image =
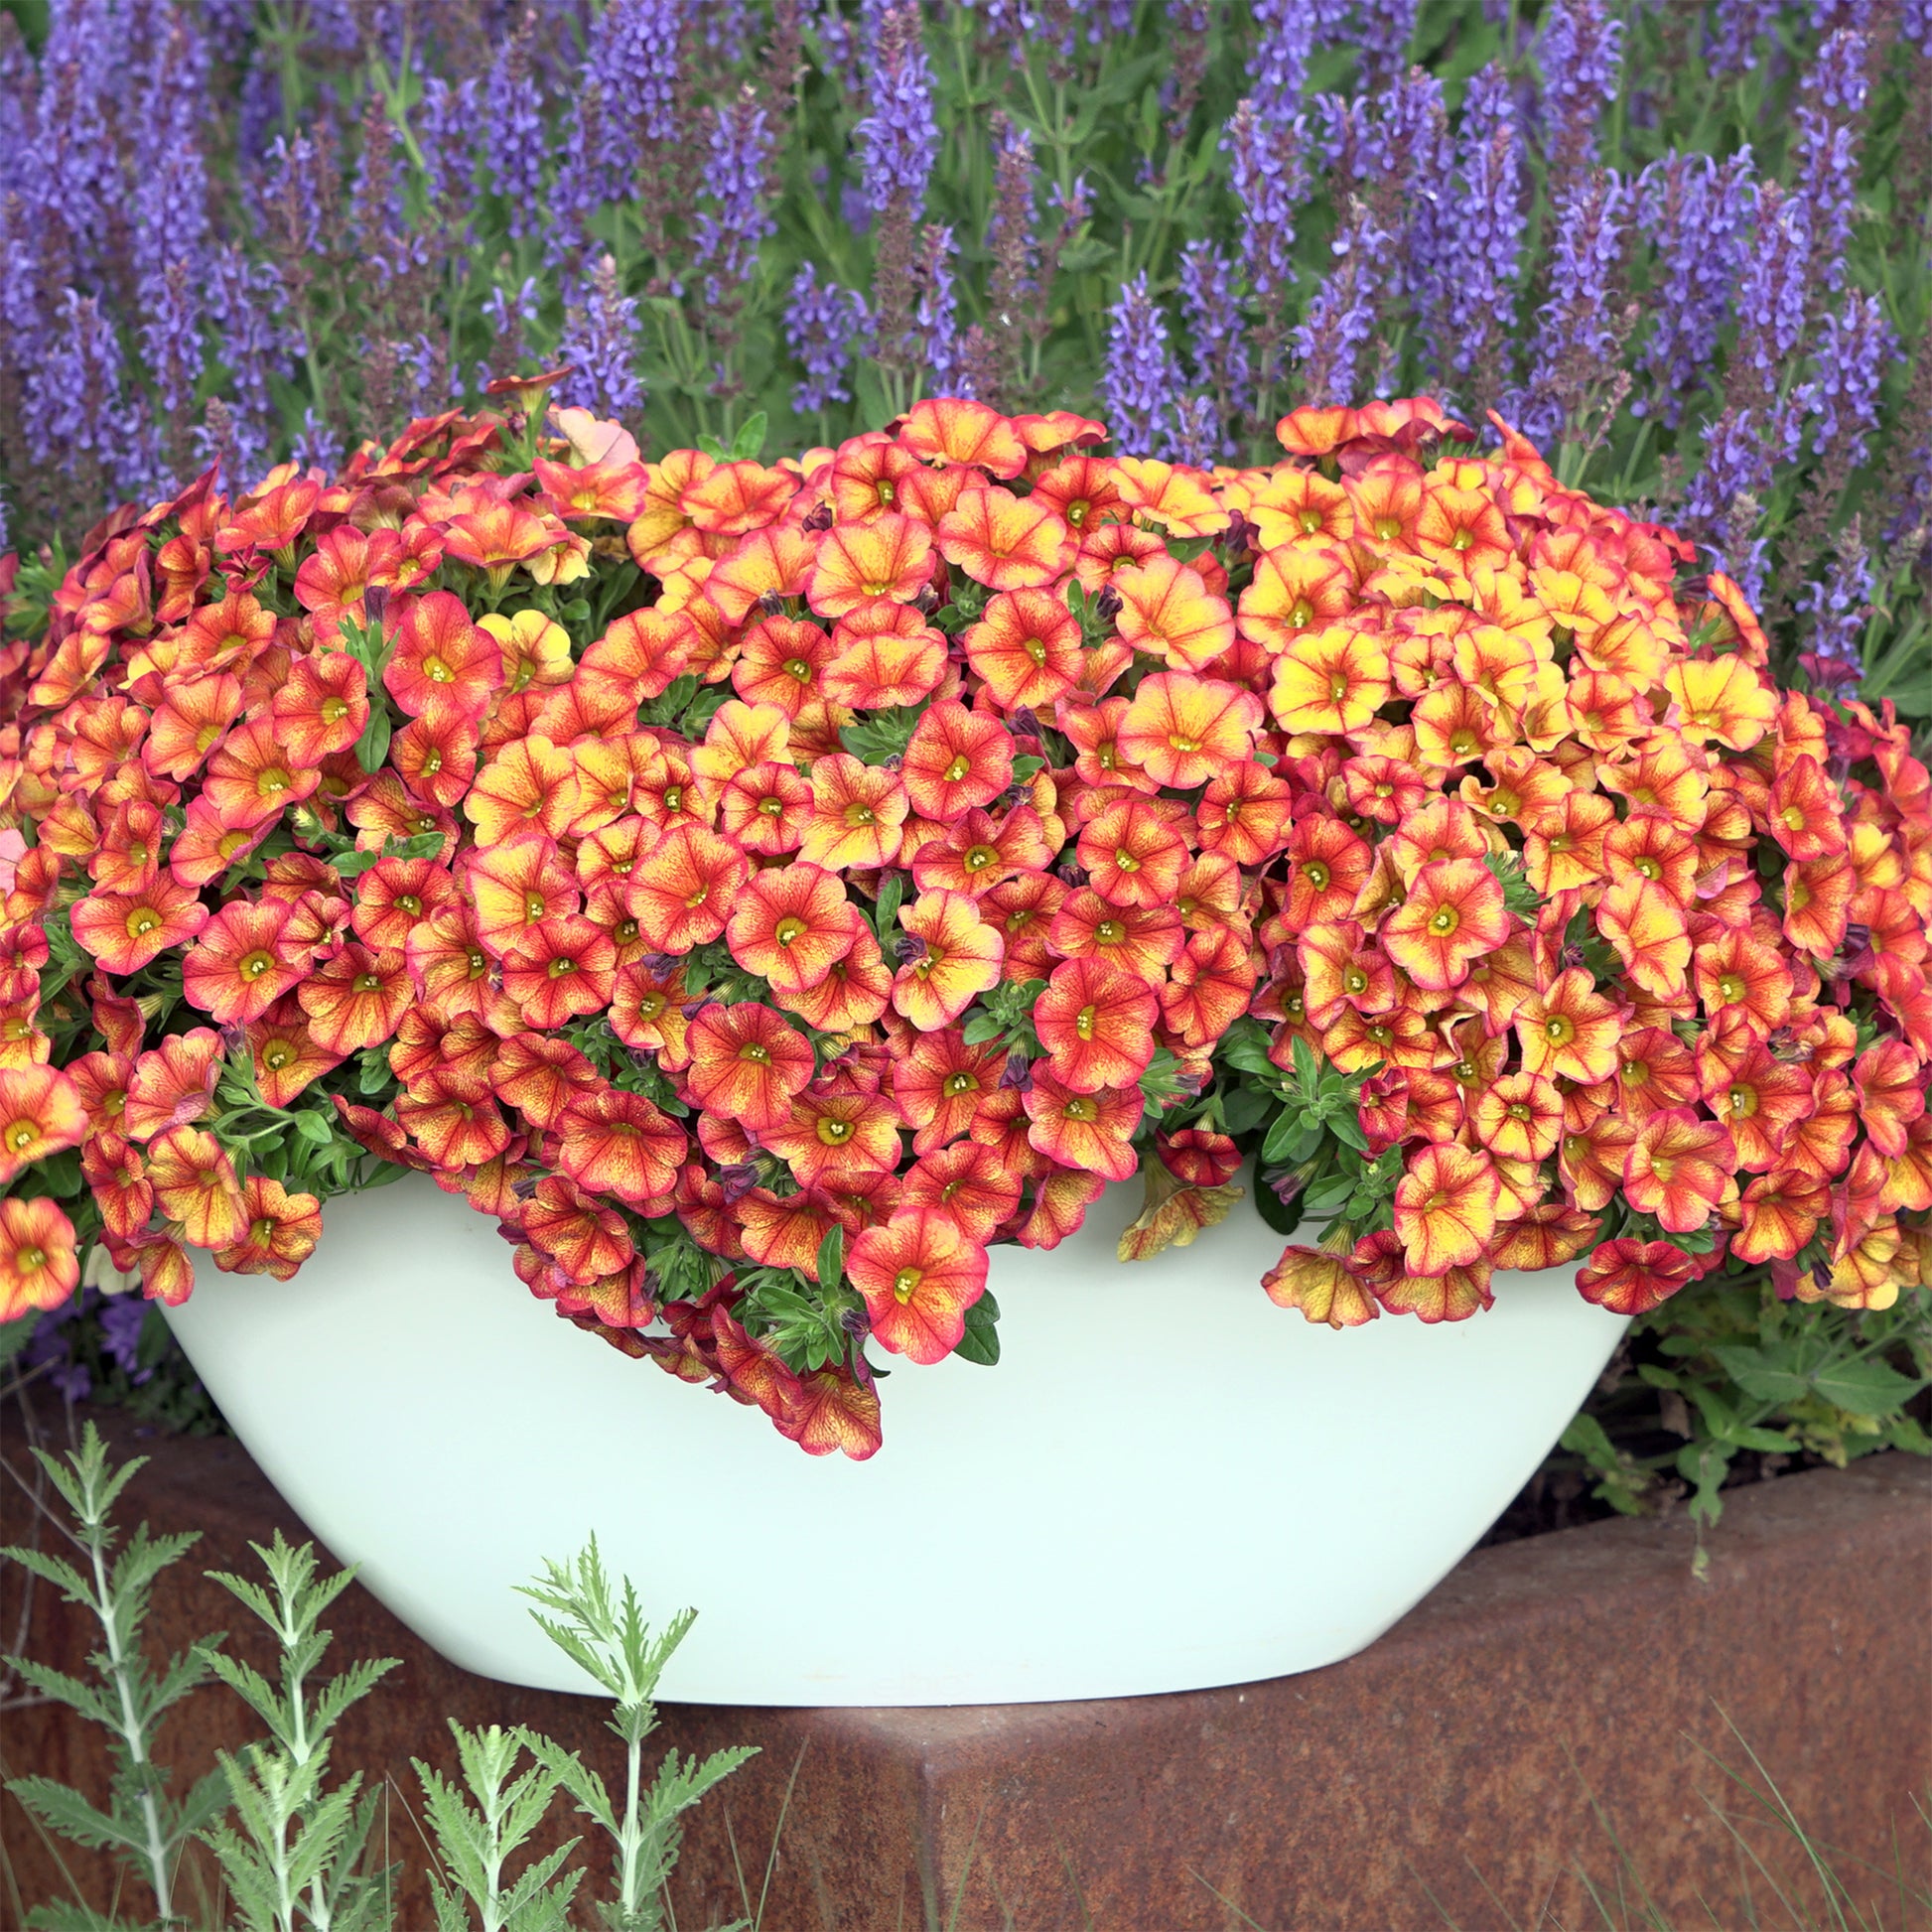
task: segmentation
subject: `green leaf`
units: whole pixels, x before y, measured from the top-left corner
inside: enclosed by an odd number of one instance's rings
[[[1244,1135],[1259,1126],[1271,1104],[1269,1096],[1252,1088],[1243,1086],[1234,1088],[1220,1097],[1219,1110],[1223,1130],[1231,1136]]]
[[[842,1226],[834,1223],[818,1246],[815,1265],[820,1290],[828,1293],[839,1288],[843,1279],[845,1233]]]
[[[1896,1411],[1925,1384],[1897,1372],[1875,1357],[1827,1365],[1812,1376],[1812,1388],[1818,1396],[1835,1407],[1862,1416],[1882,1416]]]
[[[9,1363],[27,1346],[39,1322],[39,1315],[31,1313],[23,1317],[0,1325],[0,1368]]]
[[[997,1364],[1000,1356],[1000,1347],[996,1324],[999,1317],[998,1304],[988,1291],[966,1311],[964,1333],[952,1352],[965,1360],[979,1365],[990,1366]]]
[[[1801,1399],[1812,1385],[1806,1374],[1774,1365],[1755,1349],[1733,1344],[1712,1344],[1710,1351],[1721,1363],[1731,1380],[1747,1395],[1759,1401],[1789,1402]]]
[[[1254,1205],[1260,1217],[1271,1230],[1285,1238],[1292,1236],[1300,1225],[1303,1213],[1303,1200],[1299,1194],[1287,1203],[1283,1202],[1267,1179],[1258,1177],[1253,1193]]]
[[[372,703],[368,722],[355,747],[357,761],[364,771],[372,775],[381,768],[388,755],[392,736],[392,726],[385,702]]]
[[[735,462],[755,460],[760,454],[766,434],[767,416],[765,411],[759,409],[738,431],[731,445],[727,461]]]
[[[332,1144],[335,1132],[333,1121],[314,1111],[305,1109],[296,1111],[291,1115],[296,1133],[305,1140],[315,1145],[325,1147]]]

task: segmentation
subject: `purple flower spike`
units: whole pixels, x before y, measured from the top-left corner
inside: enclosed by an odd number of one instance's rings
[[[549,136],[544,124],[542,87],[532,62],[533,15],[504,43],[488,74],[483,110],[484,155],[494,191],[505,205],[508,232],[514,239],[538,234],[543,222],[543,174]]]
[[[1501,369],[1514,321],[1520,256],[1525,225],[1523,144],[1506,73],[1493,62],[1470,80],[1457,139],[1458,181],[1448,215],[1444,270],[1450,367],[1457,376]]]
[[[931,76],[924,51],[920,10],[914,5],[890,10],[881,21],[876,62],[869,90],[873,111],[855,127],[867,203],[876,213],[884,213],[899,196],[914,221],[922,209],[939,139],[931,98]]]
[[[788,347],[806,375],[793,389],[793,410],[802,416],[826,407],[830,402],[852,400],[847,378],[856,351],[867,338],[870,317],[862,295],[829,282],[820,288],[814,265],[808,262],[799,269],[790,290],[784,325]]]
[[[709,196],[716,206],[699,214],[694,231],[696,261],[706,269],[705,300],[714,305],[725,299],[727,285],[748,281],[756,264],[759,241],[777,230],[763,204],[772,142],[767,116],[755,91],[748,86],[730,107],[719,106],[708,110],[710,166],[705,173]]]
[[[1348,403],[1356,395],[1360,352],[1373,331],[1382,263],[1386,258],[1391,238],[1376,226],[1366,205],[1357,202],[1335,236],[1331,249],[1336,263],[1317,290],[1290,341],[1301,365],[1298,400],[1319,406]]]
[[[1868,452],[1868,433],[1876,427],[1879,390],[1886,367],[1899,355],[1899,343],[1884,318],[1878,296],[1856,293],[1847,298],[1842,313],[1825,315],[1816,349],[1817,379],[1802,391],[1806,413],[1818,420],[1812,447],[1821,455],[1843,436],[1846,459],[1853,468],[1865,462]]]
[[[1673,152],[1646,169],[1636,184],[1636,218],[1655,244],[1656,266],[1647,303],[1652,328],[1644,351],[1645,365],[1660,396],[1663,419],[1674,427],[1682,419],[1685,394],[1706,379],[1713,366],[1719,335],[1728,316],[1754,203],[1751,156],[1746,148],[1720,165],[1707,155]],[[1647,413],[1653,405],[1644,397],[1631,405],[1636,414]]]
[[[1611,312],[1611,277],[1619,258],[1629,197],[1628,187],[1612,173],[1598,171],[1577,183],[1561,204],[1553,223],[1551,299],[1539,310],[1527,390],[1511,406],[1514,419],[1532,441],[1547,447],[1578,429],[1580,417],[1592,390],[1618,367],[1619,321]]]
[[[1561,176],[1589,164],[1595,157],[1595,125],[1604,107],[1615,97],[1621,69],[1622,23],[1611,17],[1603,0],[1559,0],[1546,17],[1540,38],[1539,61],[1545,79],[1543,109],[1545,146],[1554,172]]]
[[[559,359],[576,364],[576,371],[564,386],[570,402],[590,408],[601,415],[621,419],[641,412],[645,399],[644,387],[636,372],[637,302],[623,293],[614,258],[607,254],[593,268],[588,285],[567,308],[565,335],[558,347]]]
[[[1169,345],[1166,318],[1149,294],[1145,270],[1124,287],[1112,311],[1107,359],[1099,390],[1115,445],[1121,449],[1165,455],[1170,446],[1173,413],[1180,383],[1179,368]]]

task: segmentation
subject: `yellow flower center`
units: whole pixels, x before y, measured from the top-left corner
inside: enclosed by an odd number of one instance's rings
[[[258,949],[244,957],[238,964],[238,971],[243,979],[253,982],[272,969],[275,963],[273,955],[264,950]]]
[[[942,1083],[941,1091],[947,1098],[954,1098],[978,1089],[978,1082],[974,1076],[964,1071],[955,1071],[947,1076]]]
[[[1735,974],[1725,974],[1719,978],[1718,989],[1725,1002],[1733,1003],[1743,1000],[1746,996],[1747,986],[1743,979]]]
[[[1023,647],[1035,663],[1041,666],[1045,664],[1047,652],[1043,641],[1035,635],[1024,640]]]
[[[965,778],[971,770],[971,761],[963,753],[955,756],[946,767],[944,773],[946,781],[955,783]]]
[[[796,916],[788,914],[780,919],[774,929],[773,936],[777,944],[787,947],[808,930],[806,922]]]
[[[823,1144],[835,1147],[842,1145],[852,1136],[854,1129],[852,1122],[838,1119],[822,1118],[817,1124],[816,1130],[817,1136]]]
[[[915,1267],[908,1266],[897,1271],[894,1279],[893,1293],[897,1301],[901,1305],[907,1304],[922,1279],[922,1271]]]
[[[142,907],[127,915],[126,926],[129,936],[137,939],[142,938],[160,926],[162,922],[160,916],[150,908]]]
[[[1198,738],[1171,733],[1169,741],[1172,748],[1184,753],[1191,753],[1199,750],[1201,742]]]
[[[372,973],[364,973],[356,976],[352,982],[352,991],[365,994],[381,992],[383,983],[379,976]]]
[[[1557,1015],[1547,1019],[1544,1026],[1545,1037],[1554,1043],[1563,1044],[1568,1043],[1575,1035],[1574,1024],[1565,1016]]]
[[[551,959],[548,963],[546,969],[549,978],[554,980],[575,972],[578,964],[573,958],[566,956],[559,956]]]
[[[425,675],[433,682],[448,683],[454,681],[454,672],[446,661],[433,655],[425,659],[424,666]]]
[[[40,1138],[40,1129],[37,1123],[23,1119],[14,1123],[6,1130],[5,1143],[10,1153],[18,1154]]]
[[[1439,936],[1446,936],[1453,932],[1459,924],[1459,914],[1452,906],[1443,905],[1437,910],[1429,921],[1429,930]]]
[[[970,872],[977,872],[997,863],[998,855],[994,849],[982,844],[970,848],[963,857],[964,868]]]
[[[276,1040],[268,1043],[262,1050],[261,1057],[264,1064],[270,1071],[280,1071],[294,1061],[295,1055],[293,1047],[286,1041]]]
[[[770,1053],[764,1045],[753,1040],[740,1048],[739,1058],[759,1065],[770,1065]]]
[[[47,1258],[45,1250],[38,1246],[29,1246],[18,1251],[17,1262],[18,1271],[22,1273],[32,1273],[44,1267]]]
[[[1064,1117],[1069,1120],[1082,1123],[1091,1123],[1097,1119],[1098,1111],[1096,1103],[1088,1096],[1074,1096],[1064,1104]]]
[[[1303,869],[1305,876],[1316,891],[1325,890],[1330,881],[1331,875],[1330,869],[1324,862],[1313,860],[1305,863]]]
[[[1124,873],[1133,874],[1141,870],[1141,862],[1124,848],[1118,848],[1114,856],[1117,868]]]
[[[1074,1028],[1077,1037],[1084,1041],[1091,1041],[1094,1036],[1096,1008],[1090,1004],[1081,1009],[1075,1018]]]
[[[783,661],[782,670],[794,680],[802,684],[810,681],[811,668],[807,662],[801,658],[794,657]]]

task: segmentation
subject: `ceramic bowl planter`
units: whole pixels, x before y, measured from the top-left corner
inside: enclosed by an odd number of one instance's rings
[[[552,1316],[517,1281],[492,1223],[416,1176],[330,1204],[324,1243],[293,1283],[209,1277],[168,1318],[243,1443],[321,1539],[420,1635],[461,1666],[516,1684],[581,1689],[512,1592],[540,1557],[571,1551],[595,1531],[612,1566],[637,1579],[653,1618],[691,1603],[701,1614],[662,1683],[671,1700],[756,1705],[944,1705],[1123,1697],[1239,1683],[1314,1668],[1358,1651],[1416,1602],[1480,1536],[1544,1455],[1608,1358],[1624,1321],[1579,1299],[1572,1268],[1495,1277],[1495,1308],[1458,1325],[1389,1317],[1337,1334],[1273,1306],[1256,1285],[1282,1245],[1246,1203],[1192,1246],[1123,1267],[1113,1246],[1138,1204],[1138,1186],[1112,1187],[1057,1251],[994,1250],[1004,1359],[991,1371],[956,1360],[891,1378],[885,1448],[869,1461],[813,1460],[724,1397],[709,1403]]]

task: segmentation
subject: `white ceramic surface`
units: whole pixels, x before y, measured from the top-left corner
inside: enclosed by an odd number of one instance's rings
[[[596,1532],[610,1566],[635,1579],[655,1619],[689,1603],[700,1615],[661,1684],[666,1699],[753,1705],[931,1705],[1099,1698],[1218,1686],[1308,1670],[1358,1651],[1416,1602],[1483,1533],[1553,1444],[1607,1359],[1624,1322],[1578,1298],[1572,1269],[1496,1278],[1494,1310],[1457,1325],[1391,1316],[1339,1333],[1273,1306],[1256,1284],[1282,1245],[1245,1201],[1191,1247],[1123,1267],[1112,1248],[1138,1204],[1139,1182],[1109,1189],[1078,1235],[1051,1253],[996,1249],[990,1279],[1002,1309],[1000,1365],[902,1366],[884,1383],[885,1447],[867,1463],[805,1456],[754,1412],[621,1355],[559,1318],[517,1283],[494,1223],[416,1176],[327,1206],[324,1243],[292,1284],[203,1272],[195,1295],[167,1315],[232,1427],[315,1534],[420,1635],[461,1666],[513,1683],[580,1691],[586,1683],[536,1629],[513,1587]]]

